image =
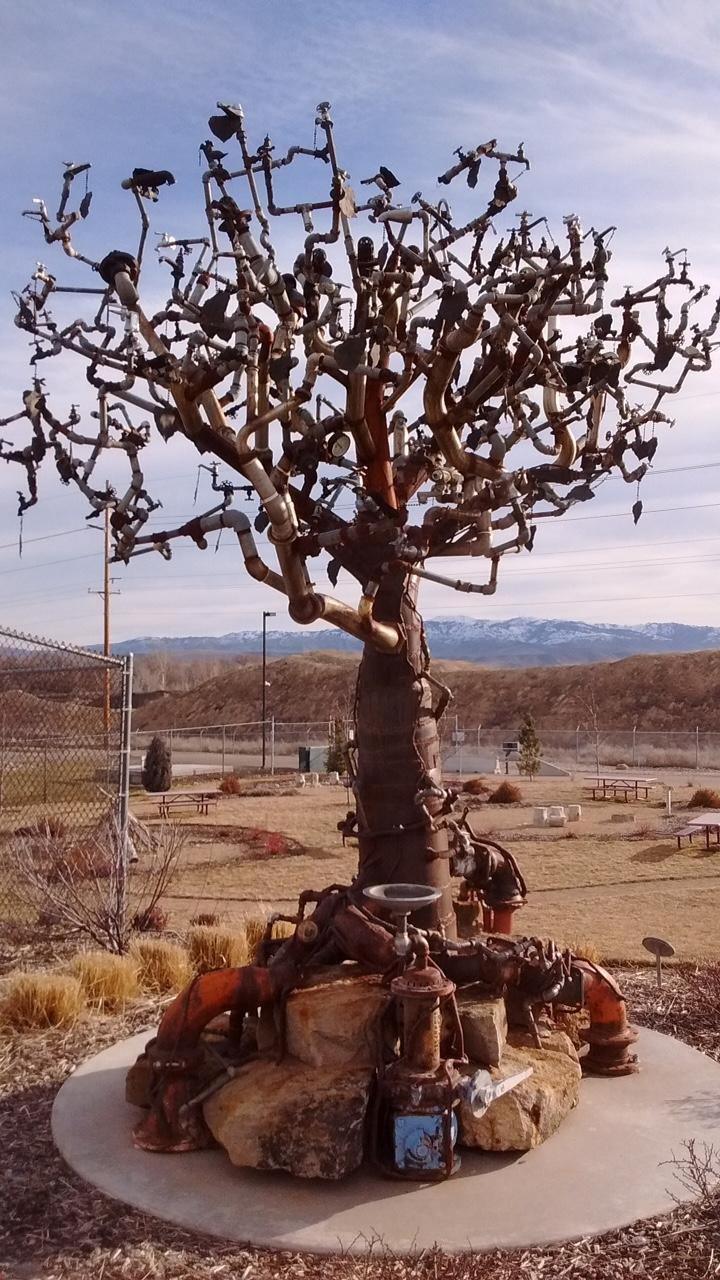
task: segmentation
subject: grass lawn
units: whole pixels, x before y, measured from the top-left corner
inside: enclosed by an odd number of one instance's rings
[[[720,934],[716,926],[720,904],[720,848],[706,849],[702,836],[678,851],[659,788],[652,799],[636,803],[587,800],[581,779],[522,780],[523,804],[506,807],[485,805],[470,812],[474,829],[507,844],[517,856],[530,891],[527,905],[516,917],[516,932],[547,935],[576,946],[591,945],[608,961],[649,959],[640,942],[650,932],[672,940],[680,959],[720,959]],[[216,811],[205,818],[189,813],[179,819],[188,832],[183,864],[166,907],[178,928],[199,910],[212,910],[228,921],[257,913],[258,906],[287,910],[302,889],[351,880],[357,857],[354,841],[343,848],[337,825],[349,806],[344,788],[324,787],[292,790],[286,780],[277,780],[277,795],[222,796]],[[581,803],[582,819],[562,829],[535,829],[531,824],[534,805]],[[259,829],[287,836],[291,848],[277,852],[258,851],[256,834]],[[133,802],[136,815],[152,823],[158,821],[156,806],[143,795]],[[674,786],[673,796],[678,822],[693,788]],[[630,820],[616,823],[613,814]]]

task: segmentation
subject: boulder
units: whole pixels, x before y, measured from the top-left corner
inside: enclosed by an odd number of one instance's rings
[[[563,1053],[507,1046],[499,1068],[491,1068],[493,1079],[504,1079],[532,1066],[533,1074],[510,1091],[492,1102],[483,1116],[475,1117],[467,1103],[462,1101],[458,1109],[459,1145],[490,1151],[526,1151],[538,1146],[554,1133],[568,1113],[578,1104],[581,1075],[579,1063]],[[471,1074],[474,1066],[465,1069]]]
[[[237,1075],[204,1103],[204,1117],[210,1130],[235,1165],[262,1170],[281,1170],[302,1178],[340,1179],[359,1167],[363,1159],[365,1120],[373,1077],[372,1071],[312,1067],[287,1057],[280,1063],[259,1058],[239,1069]]]
[[[379,975],[364,975],[354,966],[337,966],[329,981],[327,973],[308,980],[292,992],[287,1001],[285,1031],[287,1053],[310,1066],[329,1067],[375,1068],[381,1060],[384,1034],[383,1016],[393,997]],[[345,976],[346,968],[350,970],[350,976]]]
[[[541,1028],[540,1032],[542,1043],[542,1050],[546,1052],[563,1054],[574,1061],[579,1062],[577,1049],[570,1036],[566,1031],[556,1028]],[[511,1028],[508,1033],[507,1042],[512,1048],[536,1048],[534,1039],[530,1031],[519,1028]]]
[[[479,993],[473,987],[469,987],[458,993],[458,1006],[465,1044],[465,1052],[471,1061],[480,1065],[496,1067],[500,1063],[507,1039],[508,1023],[504,998],[495,998]]]

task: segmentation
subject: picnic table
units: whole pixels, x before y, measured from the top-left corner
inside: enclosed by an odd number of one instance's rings
[[[687,824],[674,833],[677,840],[678,850],[681,846],[681,840],[686,837],[691,843],[694,835],[703,831],[705,834],[706,848],[710,849],[710,835],[714,830],[716,839],[716,844],[720,845],[720,810],[710,810],[699,814],[695,817],[688,819]]]
[[[165,792],[158,795],[157,799],[159,816],[169,818],[172,811],[178,808],[194,806],[198,814],[208,815],[211,804],[216,805],[219,798],[222,793],[218,790],[193,789],[183,791],[177,790]]]
[[[650,789],[657,785],[657,778],[625,773],[601,773],[592,775],[586,775],[586,779],[592,791],[592,798],[597,799],[597,793],[601,792],[601,799],[615,798],[622,793],[627,803],[631,794],[638,800],[642,791],[644,799],[648,797]]]

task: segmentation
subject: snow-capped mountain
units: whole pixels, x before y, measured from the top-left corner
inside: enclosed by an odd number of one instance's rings
[[[613,660],[638,654],[700,651],[720,649],[720,628],[671,623],[648,623],[635,626],[524,618],[491,621],[466,617],[440,618],[426,620],[427,639],[434,657],[479,662],[494,666],[515,666],[552,665]],[[229,633],[221,636],[139,637],[117,644],[115,652],[193,654],[229,655],[260,652],[259,630]],[[356,652],[361,647],[353,638],[333,628],[320,630],[268,632],[268,653],[274,657],[325,649]]]

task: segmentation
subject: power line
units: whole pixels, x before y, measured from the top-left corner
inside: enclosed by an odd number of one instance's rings
[[[84,532],[88,525],[83,527],[66,531],[61,531],[56,533],[39,536],[32,538],[23,538],[22,543],[23,547],[30,544],[67,536],[73,535],[80,532]],[[10,543],[0,545],[0,551],[8,549],[18,549],[19,543],[17,540]]]

